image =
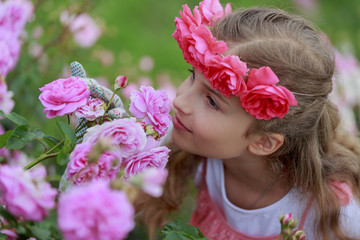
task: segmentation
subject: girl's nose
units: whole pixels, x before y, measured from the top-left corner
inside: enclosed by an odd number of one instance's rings
[[[182,91],[180,87],[173,102],[173,105],[176,110],[182,113],[187,115],[191,114],[192,110],[191,97],[188,91]]]

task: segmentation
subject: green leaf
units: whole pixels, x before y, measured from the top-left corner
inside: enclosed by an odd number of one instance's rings
[[[35,129],[31,131],[35,134],[35,135],[37,139],[40,139],[44,137],[46,135],[39,129]]]
[[[72,147],[72,141],[67,137],[65,137],[65,140],[62,148],[59,153],[57,157],[57,162],[61,167],[69,162],[69,155],[73,148]]]
[[[6,146],[9,138],[13,132],[13,130],[9,130],[4,133],[5,134],[0,135],[0,148],[2,148]]]
[[[0,233],[0,240],[6,240],[7,239],[7,235],[2,233]]]
[[[19,115],[14,112],[11,113],[7,115],[1,110],[0,111],[0,116],[2,116],[2,117],[7,119],[13,122],[18,125],[25,125],[29,126],[29,122],[23,117]]]
[[[7,146],[6,144],[7,149],[20,149],[24,147],[26,143],[27,143],[35,139],[36,139],[37,135],[32,131],[29,131],[27,125],[21,125],[14,129],[12,133],[7,142]]]
[[[29,228],[30,230],[36,239],[42,240],[46,240],[50,239],[51,235],[51,233],[47,226],[43,223],[38,223],[31,226]]]
[[[74,129],[68,124],[62,121],[56,121],[56,123],[61,135],[65,140],[66,136],[72,141],[70,142],[76,142],[76,135]]]
[[[206,239],[202,233],[195,227],[181,221],[173,221],[175,222],[171,222],[165,226],[161,232],[161,234],[163,234],[167,237],[163,238],[168,240],[171,239],[200,239],[198,238]],[[179,236],[183,237],[185,238],[179,238]],[[172,238],[167,238],[170,237]]]
[[[185,237],[179,233],[177,232],[171,232],[167,234],[165,238],[162,239],[165,240],[189,240],[187,239],[189,238]]]

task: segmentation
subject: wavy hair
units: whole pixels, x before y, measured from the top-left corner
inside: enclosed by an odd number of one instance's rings
[[[316,223],[318,231],[319,239],[329,239],[333,233],[338,239],[351,240],[339,227],[340,205],[330,186],[331,181],[335,180],[346,182],[351,188],[356,199],[360,201],[360,148],[358,140],[339,128],[340,119],[336,106],[327,98],[332,89],[332,79],[334,72],[334,59],[330,46],[321,38],[321,34],[307,21],[300,17],[292,15],[281,10],[264,8],[251,8],[235,12],[216,23],[212,30],[215,37],[226,42],[235,54],[248,64],[248,68],[267,66],[271,67],[280,80],[280,84],[294,93],[298,104],[290,109],[283,119],[275,118],[268,120],[255,120],[253,125],[247,134],[281,133],[285,136],[284,144],[274,153],[268,156],[268,170],[277,174],[281,174],[287,178],[289,182],[295,184],[303,192],[311,192],[318,206],[317,219]],[[187,178],[194,170],[199,162],[195,157],[178,149],[173,149],[168,165],[169,175],[163,196],[158,199],[150,199],[143,197],[137,204],[138,209],[142,209],[142,218],[153,233],[154,227],[163,225],[169,212],[176,210],[180,206],[182,198],[186,194]]]

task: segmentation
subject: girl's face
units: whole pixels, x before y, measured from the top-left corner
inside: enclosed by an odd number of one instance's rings
[[[245,134],[254,120],[240,105],[240,99],[235,96],[225,97],[217,90],[213,89],[208,81],[201,72],[194,70],[192,73],[180,86],[173,104],[176,112],[173,118],[173,123],[174,127],[172,133],[173,142],[183,150],[201,156],[225,159],[241,157],[247,150],[250,139],[246,138]]]

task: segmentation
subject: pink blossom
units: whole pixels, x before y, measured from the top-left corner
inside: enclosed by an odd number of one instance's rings
[[[259,85],[240,96],[242,106],[245,110],[256,118],[261,119],[268,120],[274,117],[283,118],[289,110],[290,105],[297,105],[297,103],[294,96],[289,90],[282,86],[275,86]]]
[[[286,88],[282,86],[273,85],[279,81],[276,75],[272,71],[269,67],[263,67],[258,69],[253,68],[250,72],[249,77],[247,84],[248,91],[247,91],[240,95],[241,103],[243,108],[249,113],[257,119],[261,119],[268,120],[274,117],[283,118],[289,110],[290,105],[297,106],[297,102],[293,94]]]
[[[20,47],[21,45],[19,40],[17,36],[8,29],[5,29],[0,27],[0,74],[4,76],[5,76],[12,70],[13,70],[17,63],[20,52]]]
[[[106,103],[102,100],[98,98],[89,98],[88,97],[87,102],[84,106],[79,107],[75,112],[76,117],[80,118],[84,118],[89,121],[94,121],[98,118],[104,115],[106,106]]]
[[[126,76],[120,75],[115,79],[114,90],[115,88],[115,90],[120,88],[124,88],[127,84],[127,80]]]
[[[4,2],[0,2],[0,26],[8,29],[17,36],[19,36],[19,35],[23,29],[26,23],[26,22],[30,20],[33,14],[33,5],[31,1],[25,0],[9,0]]]
[[[124,118],[122,119],[116,119],[110,122],[106,122],[101,125],[96,125],[88,129],[84,136],[84,142],[87,141],[93,143],[99,140],[97,139],[103,138],[110,139],[111,143],[120,148],[121,156],[124,157],[137,153],[143,150],[146,144],[146,136],[144,131],[141,125],[137,123],[135,118]]]
[[[188,63],[195,67],[198,71],[203,72],[205,69],[205,62],[206,58],[210,55],[217,54],[223,54],[228,48],[225,42],[221,41],[216,41],[211,32],[205,25],[201,25],[201,15],[197,7],[193,8],[194,16],[192,15],[191,11],[187,5],[184,5],[183,8],[184,12],[180,11],[181,18],[175,18],[175,22],[176,28],[172,36],[175,38],[183,52],[184,58]]]
[[[90,98],[90,93],[85,82],[77,78],[71,77],[65,79],[59,79],[45,85],[44,87],[40,88],[41,93],[39,98],[44,107],[44,112],[47,118],[51,118],[57,116],[62,116],[66,114],[70,114],[75,112],[78,108],[84,106],[87,102],[87,98]]]
[[[9,114],[12,110],[14,107],[15,103],[12,99],[13,93],[10,91],[8,91],[7,86],[5,81],[1,81],[0,79],[0,110],[4,111],[5,114]],[[2,118],[1,116],[0,119]]]
[[[152,57],[148,56],[145,56],[141,58],[139,62],[139,68],[143,71],[151,71],[154,67],[154,61]]]
[[[39,25],[35,27],[32,32],[32,36],[34,39],[38,39],[43,35],[44,31],[43,27],[40,25]]]
[[[225,8],[225,13],[222,6],[219,1],[220,0],[204,0],[199,3],[199,10],[201,14],[202,18],[202,24],[204,24],[208,26],[211,26],[213,22],[217,21],[223,17],[229,15],[232,11],[230,3],[227,4]]]
[[[18,238],[18,236],[15,230],[13,229],[0,229],[0,233],[5,234],[6,236],[6,240],[17,240]],[[4,221],[0,219],[2,222]]]
[[[279,80],[275,73],[272,71],[270,67],[262,67],[258,69],[255,68],[251,69],[250,73],[249,74],[249,78],[247,82],[247,86],[250,90],[251,89],[258,85],[267,85],[271,86],[274,85],[279,82]]]
[[[97,40],[100,36],[101,35],[101,31],[99,27],[95,22],[88,14],[84,13],[76,17],[70,24],[70,29],[74,36],[74,39],[77,44],[81,47],[91,47]]]
[[[239,56],[230,55],[223,57],[218,55],[214,55],[206,60],[206,64],[207,68],[204,74],[205,78],[209,80],[212,87],[220,91],[224,96],[228,97],[231,95],[235,95],[240,96],[240,94],[246,90],[246,86],[245,81],[242,79],[247,75],[248,69],[245,62],[240,61]]]
[[[292,1],[302,9],[308,11],[313,11],[317,9],[318,7],[318,5],[317,0],[294,0]]]
[[[165,166],[168,160],[168,155],[170,151],[167,147],[158,147],[136,154],[132,155],[127,158],[123,159],[123,165],[125,168],[125,178],[135,175],[143,171],[145,168],[150,167],[155,167],[163,169]]]
[[[168,175],[168,172],[166,168],[163,169],[154,167],[151,167],[147,168],[142,172],[133,178],[138,178],[142,189],[145,192],[154,197],[159,197],[162,195],[163,189],[162,187],[165,182]],[[129,182],[132,182],[132,178],[130,178]]]
[[[89,163],[88,156],[95,144],[88,142],[84,142],[77,145],[69,157],[69,162],[67,168],[67,175],[70,180],[73,184],[78,184],[91,181],[92,179],[96,179],[113,180],[117,175],[120,170],[122,159],[119,153],[115,151],[107,151],[100,153],[96,163]]]
[[[132,91],[131,102],[129,110],[136,118],[141,119],[147,124],[153,125],[155,129],[159,134],[161,136],[165,135],[168,129],[170,123],[171,117],[169,113],[170,112],[169,103],[169,99],[168,99],[165,91],[161,90],[155,90],[151,87],[142,86],[139,91]]]
[[[84,186],[79,186],[61,195],[58,204],[58,225],[63,235],[66,240],[74,239],[81,240],[103,240],[124,239],[135,226],[134,219],[134,209],[128,199],[126,194],[117,190],[111,190],[106,182],[100,181],[96,181]]]
[[[30,170],[26,171],[20,166],[14,166],[2,165],[0,168],[0,189],[2,193],[1,197],[7,208],[15,217],[22,217],[26,220],[40,221],[48,215],[48,209],[51,209],[55,207],[55,197],[57,193],[56,189],[52,188],[50,184],[43,179],[46,177],[46,169],[42,166],[38,166]]]
[[[286,225],[290,220],[291,218],[292,220],[292,214],[290,213],[288,213],[286,214],[280,218],[280,222],[282,225]]]
[[[334,51],[335,55],[335,62],[336,70],[340,73],[351,73],[357,70],[359,65],[358,61],[354,55],[349,53],[343,54],[336,50]]]

